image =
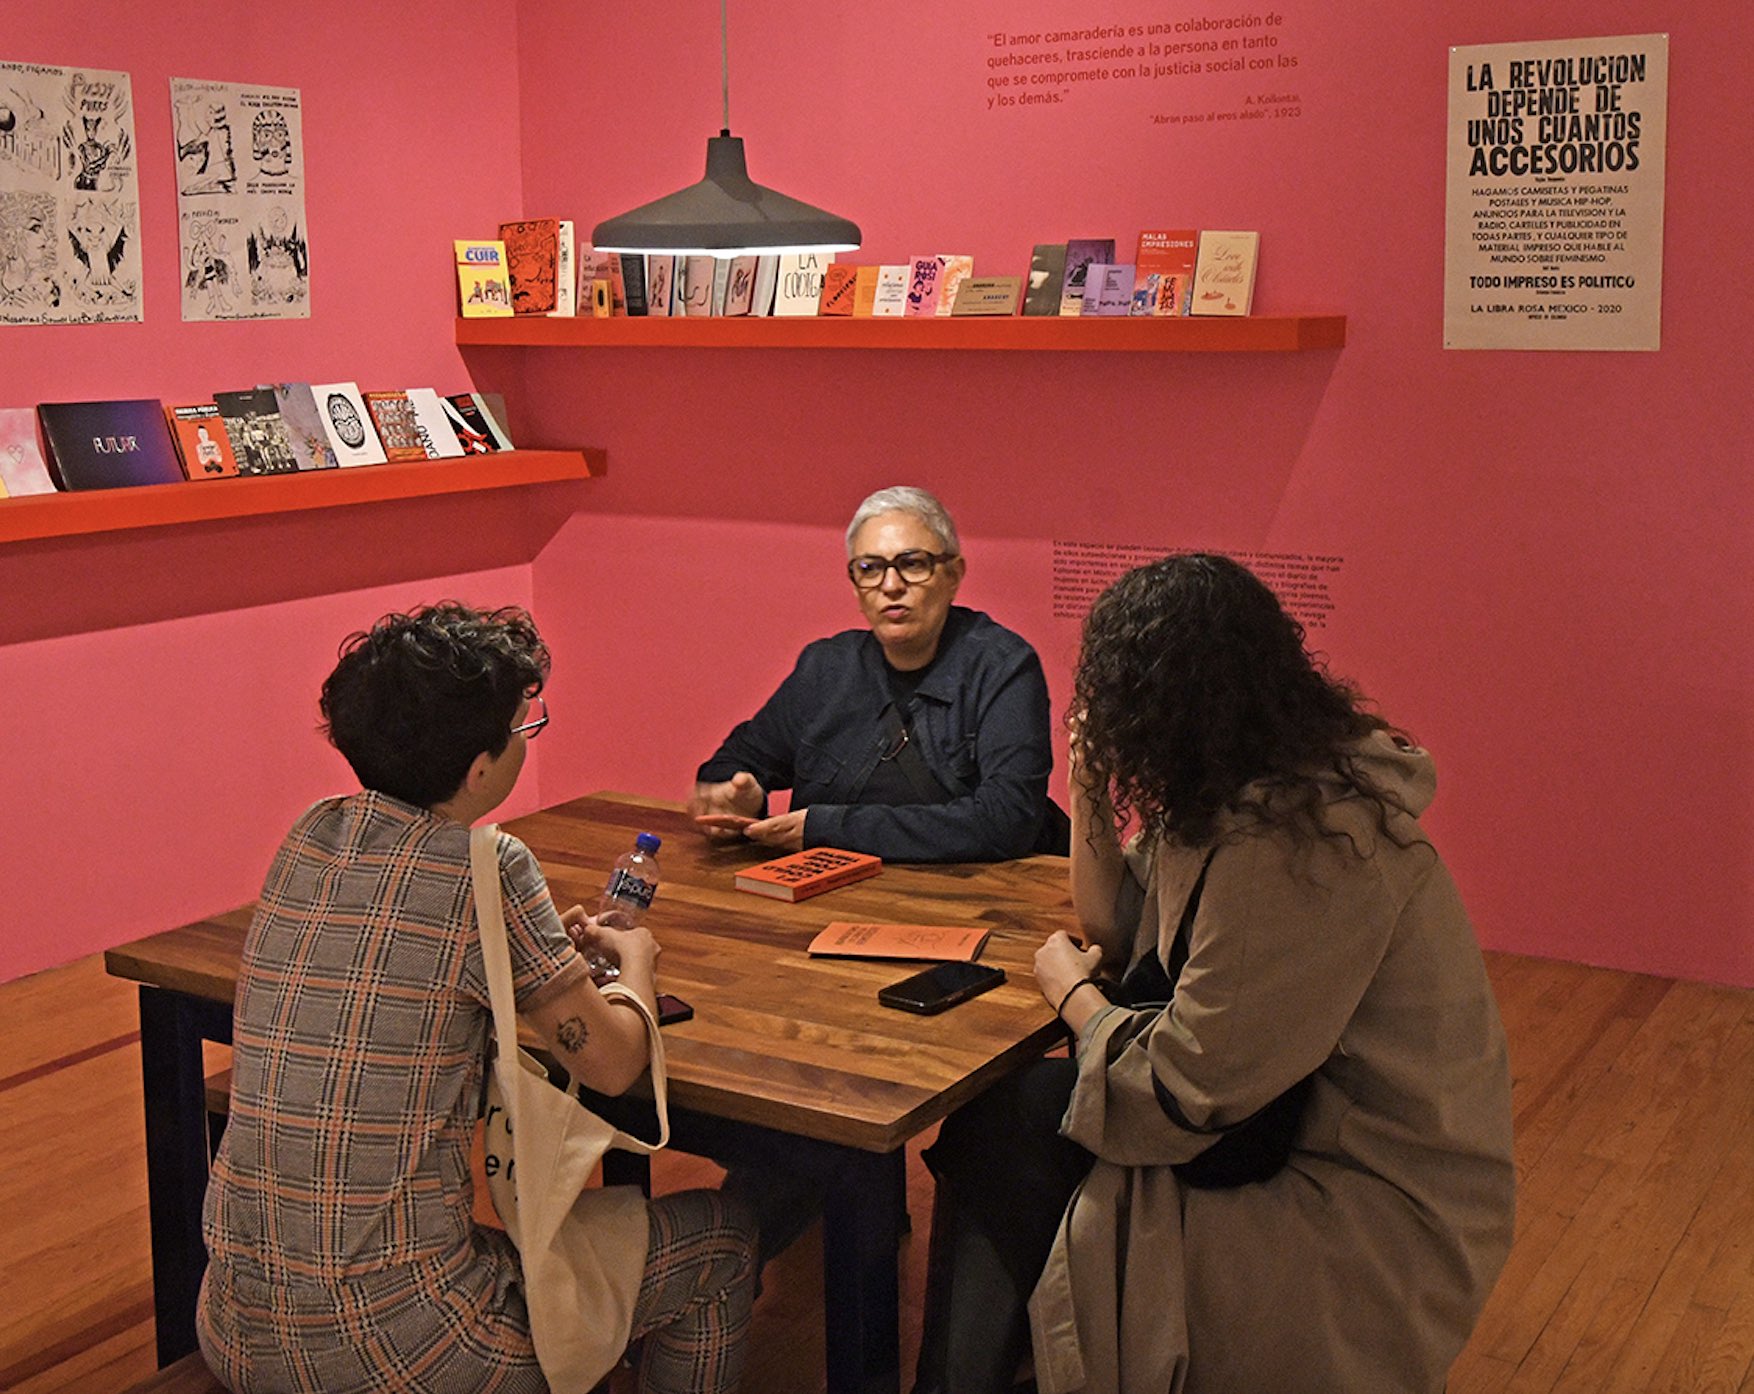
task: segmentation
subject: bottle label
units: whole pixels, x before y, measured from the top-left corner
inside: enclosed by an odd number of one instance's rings
[[[624,869],[618,869],[613,872],[606,891],[607,898],[637,905],[642,909],[649,909],[657,888],[656,882],[645,880]]]

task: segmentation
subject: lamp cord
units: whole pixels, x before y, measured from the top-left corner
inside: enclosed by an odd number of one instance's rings
[[[728,50],[728,0],[721,0],[721,46],[722,68],[723,114],[724,119],[722,135],[729,137],[730,133],[729,105]]]

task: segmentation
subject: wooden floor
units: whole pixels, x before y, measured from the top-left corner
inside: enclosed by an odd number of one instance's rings
[[[1754,1394],[1754,994],[1502,955],[1489,958],[1511,1042],[1520,1186],[1517,1245],[1474,1337],[1452,1373],[1450,1394],[1683,1394]],[[153,1368],[136,1004],[132,987],[107,978],[97,957],[0,987],[0,1216],[0,1392],[114,1394]],[[821,1389],[820,1252],[808,1238],[769,1268],[746,1388],[753,1394],[806,1394]],[[917,1339],[930,1185],[916,1157],[910,1163],[914,1231],[903,1245],[904,1363],[910,1371]],[[711,1181],[705,1164],[675,1156],[654,1167],[660,1190]]]

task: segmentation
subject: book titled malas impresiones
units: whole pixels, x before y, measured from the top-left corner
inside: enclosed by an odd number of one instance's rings
[[[735,875],[735,888],[785,901],[795,902],[863,880],[880,872],[883,863],[878,856],[819,846],[753,866]]]
[[[1147,229],[1140,232],[1138,244],[1133,302],[1129,312],[1134,315],[1181,316],[1187,315],[1199,233],[1195,230]]]

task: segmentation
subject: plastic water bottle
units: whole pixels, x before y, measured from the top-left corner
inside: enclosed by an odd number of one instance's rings
[[[612,928],[629,929],[642,922],[656,894],[660,874],[656,854],[661,846],[661,838],[649,832],[641,832],[636,839],[635,847],[617,859],[600,900],[597,915],[599,922]]]
[[[635,848],[617,858],[599,902],[596,917],[600,925],[616,929],[630,929],[642,923],[656,893],[660,874],[656,854],[661,846],[661,838],[649,832],[641,832],[636,839]],[[601,981],[619,976],[619,965],[594,952],[588,958],[594,977]]]

